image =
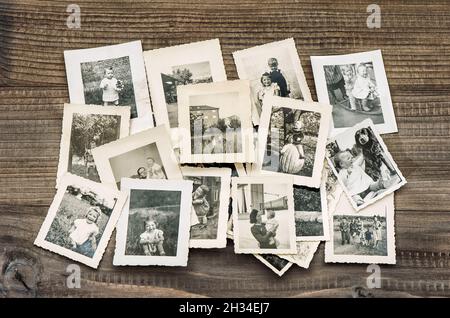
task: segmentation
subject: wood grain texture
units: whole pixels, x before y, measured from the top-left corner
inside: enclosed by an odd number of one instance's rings
[[[450,296],[450,56],[450,6],[448,1],[377,1],[382,11],[382,25],[380,29],[367,29],[366,24],[366,7],[374,1],[352,0],[209,0],[119,1],[111,0],[83,1],[16,1],[0,0],[0,267],[0,297],[30,296],[47,297],[61,296],[94,297],[200,297],[204,296],[227,297],[231,296],[350,297],[355,295],[353,286],[366,286],[366,265],[325,264],[323,243],[308,270],[293,267],[280,279],[251,255],[235,255],[230,244],[226,249],[205,251],[191,250],[188,268],[118,268],[111,266],[115,241],[113,237],[97,272],[81,265],[82,289],[67,289],[66,284],[66,267],[72,261],[33,246],[34,239],[46,214],[54,193],[62,120],[62,104],[69,101],[62,50],[115,44],[138,39],[142,40],[144,50],[214,38],[220,38],[228,79],[237,79],[231,52],[289,37],[294,37],[310,89],[316,98],[309,56],[350,53],[376,49],[382,51],[400,133],[385,136],[384,140],[409,183],[395,195],[396,211],[397,266],[382,266],[382,288],[369,291],[376,297]],[[37,278],[30,283],[29,290],[9,278],[5,264],[11,264]],[[81,29],[69,29],[66,25],[66,6],[74,2],[81,6]]]

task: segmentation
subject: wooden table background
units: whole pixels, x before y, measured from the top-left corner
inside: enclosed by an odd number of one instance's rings
[[[385,136],[384,140],[409,183],[396,193],[396,228],[397,266],[381,266],[382,288],[369,291],[375,296],[450,296],[450,282],[450,159],[450,6],[448,1],[375,1],[382,9],[381,29],[368,29],[366,7],[374,1],[350,0],[168,0],[142,1],[126,0],[16,1],[0,0],[0,267],[0,297],[27,296],[49,297],[56,296],[96,297],[107,296],[143,297],[154,296],[274,297],[335,296],[352,297],[355,286],[366,287],[366,265],[324,264],[324,244],[320,246],[308,271],[295,266],[280,279],[251,255],[234,255],[231,244],[224,250],[191,250],[188,268],[127,267],[119,268],[111,266],[115,241],[112,237],[98,271],[81,266],[81,289],[66,288],[66,268],[72,261],[32,245],[53,198],[61,132],[63,103],[69,101],[62,50],[103,46],[141,39],[146,50],[213,38],[220,38],[228,78],[235,80],[237,76],[231,53],[238,50],[294,36],[312,95],[316,98],[309,56],[351,53],[376,49],[382,50],[398,125],[399,133]],[[67,5],[75,2],[81,6],[81,29],[69,29],[66,25]]]

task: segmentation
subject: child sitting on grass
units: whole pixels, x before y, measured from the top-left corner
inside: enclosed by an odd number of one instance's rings
[[[96,237],[99,233],[99,229],[97,225],[101,214],[100,208],[96,207],[90,207],[87,212],[84,218],[75,220],[69,232],[69,239],[72,246],[72,249],[88,257],[92,257],[95,252],[97,245]]]
[[[156,223],[150,220],[145,222],[145,232],[140,235],[140,239],[139,243],[140,243],[143,249],[146,256],[150,256],[154,255],[165,256],[165,253],[163,245],[164,239],[164,232],[156,228]]]
[[[100,87],[103,91],[102,99],[105,106],[119,106],[119,93],[123,88],[123,83],[119,80],[114,77],[114,72],[112,67],[110,67],[105,69],[105,76],[100,83]]]

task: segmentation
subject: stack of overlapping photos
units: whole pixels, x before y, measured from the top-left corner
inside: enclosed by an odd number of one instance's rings
[[[394,192],[406,183],[379,134],[398,132],[380,51],[311,58],[319,103],[313,101],[304,74],[294,40],[288,39],[232,53],[240,80],[227,81],[219,39],[144,51],[140,41],[98,48],[66,51],[65,56],[70,103],[64,105],[64,110],[56,195],[35,242],[39,246],[97,269],[114,228],[117,236],[113,264],[117,266],[187,266],[189,248],[226,248],[228,238],[233,240],[235,253],[252,254],[281,277],[293,264],[307,269],[321,241],[325,241],[325,262],[372,263],[395,264],[394,219]]]

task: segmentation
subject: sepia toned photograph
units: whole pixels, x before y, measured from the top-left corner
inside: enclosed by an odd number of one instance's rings
[[[171,130],[172,141],[175,148],[179,148],[179,133],[177,128],[179,127],[178,112],[178,98],[177,87],[185,85],[203,83],[226,81],[227,79],[221,50],[220,41],[217,39],[203,41],[150,50],[143,53],[156,125],[166,124]]]
[[[254,125],[259,125],[259,119],[261,115],[264,97],[267,95],[272,96],[286,97],[308,101],[312,101],[310,93],[303,71],[293,37],[285,40],[270,43],[234,52],[233,55],[239,78],[250,81],[252,97],[252,119]]]
[[[145,179],[182,179],[181,171],[172,148],[168,131],[165,126],[159,126],[135,134],[96,148],[92,151],[94,159],[101,181],[120,190],[120,181],[122,178]]]
[[[319,102],[327,103],[333,105],[333,129],[329,134],[333,135],[353,126],[366,119],[371,119],[381,134],[397,132],[397,127],[383,61],[381,50],[367,52],[332,56],[312,56],[311,61]]]
[[[191,202],[192,182],[181,180],[139,180],[127,178],[121,179],[122,191],[128,194],[129,198],[117,225],[116,242],[116,248],[113,261],[113,265],[148,265],[171,266],[187,266],[188,252],[190,208]]]
[[[63,122],[57,178],[58,179],[67,172],[96,182],[100,182],[100,178],[98,174],[92,153],[93,149],[104,144],[111,142],[129,135],[129,121],[130,107],[125,107],[84,105],[64,104]]]
[[[235,253],[273,254],[294,254],[297,252],[296,247],[295,223],[293,197],[293,190],[292,181],[287,178],[279,177],[239,177],[232,179],[233,221],[233,228],[235,249]]]
[[[87,104],[107,106],[130,106],[131,134],[153,127],[153,119],[143,58],[141,41],[134,41],[116,45],[86,49],[64,51],[67,78],[69,89],[70,102],[74,104]]]
[[[325,183],[323,181],[321,186],[319,189],[302,186],[294,186],[294,204],[296,228],[296,233],[297,241],[325,241],[329,239],[328,226],[328,214]]]
[[[253,127],[251,121],[249,87],[248,81],[228,81],[226,82],[190,85],[178,87],[178,91],[180,132],[182,131],[180,162],[185,163],[232,163],[254,162]]]
[[[327,157],[328,161],[343,189],[355,209],[359,210],[365,207],[398,189],[406,183],[406,180],[401,173],[380,136],[378,134],[372,122],[368,119],[348,129],[344,132],[337,135],[328,141],[327,148]]]
[[[332,262],[364,263],[371,264],[378,263],[395,264],[394,218],[394,195],[391,194],[363,209],[358,212],[354,210],[346,197],[342,196],[335,211],[330,219],[332,223],[330,227],[332,238],[325,244],[325,262]]]
[[[283,276],[286,271],[293,265],[293,263],[279,256],[272,254],[254,254],[254,256],[270,269],[279,276]]]
[[[306,102],[272,96],[265,99],[258,134],[258,160],[252,169],[255,173],[266,174],[282,174],[292,176],[295,184],[318,188],[320,184],[331,113],[331,106],[312,102]]]
[[[183,176],[185,180],[189,180],[193,182],[192,198],[192,206],[190,228],[190,241],[189,246],[192,248],[225,248],[226,244],[228,213],[229,207],[231,178],[232,170],[228,168],[208,168],[182,167]]]
[[[36,245],[94,268],[98,266],[120,214],[126,199],[126,195],[101,184],[67,173],[61,177],[59,187],[43,224],[34,243]]]
[[[279,257],[284,259],[298,266],[303,268],[308,269],[313,258],[315,253],[319,247],[320,241],[305,241],[301,242],[297,241],[296,246],[297,244],[297,253],[293,255],[280,255]],[[327,230],[328,232],[328,227]]]

